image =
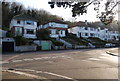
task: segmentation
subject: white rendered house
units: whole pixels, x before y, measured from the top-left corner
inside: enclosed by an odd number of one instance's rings
[[[96,27],[95,27],[90,24],[86,24],[85,22],[81,22],[73,26],[71,26],[68,30],[68,32],[71,33],[76,34],[77,37],[84,37],[82,38],[95,37],[100,38],[102,40],[119,40],[119,32],[117,31],[110,30],[106,28]]]
[[[37,21],[33,18],[30,16],[26,14],[22,14],[14,16],[12,20],[11,19],[10,28],[12,32],[15,36],[22,36],[26,38],[34,38],[32,39],[36,38],[36,33],[37,25]]]
[[[50,31],[50,37],[55,38],[61,37],[65,37],[66,36],[65,31],[67,30],[68,26],[67,24],[62,21],[56,20],[52,20],[54,21],[50,21],[47,23],[39,26],[38,29],[49,29]]]

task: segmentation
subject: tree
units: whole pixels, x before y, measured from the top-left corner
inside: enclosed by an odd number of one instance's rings
[[[72,16],[74,17],[78,15],[84,15],[82,14],[87,13],[87,9],[89,5],[94,4],[95,7],[94,8],[95,12],[96,10],[97,12],[98,13],[96,17],[100,19],[101,21],[102,22],[106,25],[110,24],[113,20],[114,17],[112,16],[114,16],[116,12],[115,13],[114,9],[120,2],[120,1],[117,1],[117,2],[114,0],[106,0],[107,2],[105,4],[104,12],[99,12],[100,7],[100,3],[101,5],[102,1],[106,1],[104,0],[86,0],[89,2],[82,2],[84,1],[78,2],[74,2],[76,1],[71,2],[73,1],[67,2],[62,1],[64,2],[55,2],[49,1],[48,4],[50,4],[51,9],[52,8],[54,8],[56,4],[57,7],[60,7],[69,8],[67,7],[72,8]]]
[[[11,19],[16,15],[23,13],[24,13],[24,9],[23,5],[22,5],[18,3],[13,2],[13,3],[6,2],[2,2],[2,26],[4,30],[9,30],[9,27]]]
[[[1,6],[2,5],[2,7],[1,7],[0,8],[2,8],[2,16],[1,15],[2,19],[2,28],[3,30],[7,30],[8,31],[9,30],[10,22],[13,17],[17,15],[22,14],[24,13],[29,15],[36,19],[37,21],[38,19],[38,25],[44,24],[45,23],[51,20],[59,19],[57,20],[63,19],[61,17],[54,15],[53,15],[48,12],[44,10],[40,10],[29,8],[31,9],[26,9],[22,4],[15,2],[10,2],[12,3],[8,2],[2,2]]]
[[[50,31],[46,29],[41,29],[37,31],[36,35],[39,40],[49,40],[50,38]]]

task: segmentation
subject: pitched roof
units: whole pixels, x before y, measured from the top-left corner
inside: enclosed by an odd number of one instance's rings
[[[81,27],[79,26],[88,27],[93,27],[91,23],[87,23],[87,24],[84,22],[80,21],[76,23],[69,27],[70,28],[77,26],[78,26]]]
[[[29,20],[38,21],[36,19],[27,14],[21,14],[14,16],[13,19],[22,20]]]
[[[42,25],[49,23],[49,22],[53,22],[63,24],[67,24],[67,23],[61,20],[60,20],[54,19],[56,20],[50,20]]]
[[[102,29],[106,28],[111,31],[118,31],[118,29],[116,30],[113,26],[113,28],[109,25],[105,25],[101,22],[96,22],[85,24],[85,22],[80,21],[76,23],[69,27],[70,28],[77,27],[75,26],[82,27],[80,26],[87,27],[97,28],[100,27]]]

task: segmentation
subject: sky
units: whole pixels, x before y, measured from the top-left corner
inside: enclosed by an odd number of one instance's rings
[[[97,14],[95,10],[94,12],[94,6],[92,5],[91,4],[88,8],[87,14],[85,14],[80,16],[74,17],[76,18],[72,17],[72,15],[71,8],[69,8],[65,9],[61,7],[59,8],[60,7],[56,7],[52,9],[51,10],[49,3],[48,5],[48,1],[51,1],[49,0],[16,0],[16,2],[20,2],[21,3],[27,8],[34,8],[39,10],[40,9],[46,10],[47,11],[54,15],[57,15],[63,18],[65,19],[63,20],[76,21],[83,21],[87,20],[89,22],[99,21],[98,17],[97,19],[96,16]],[[101,10],[104,10],[102,8],[101,6]]]

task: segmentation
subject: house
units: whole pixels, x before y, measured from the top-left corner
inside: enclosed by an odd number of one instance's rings
[[[22,36],[26,38],[34,38],[32,39],[36,38],[36,33],[37,25],[37,21],[33,18],[30,16],[26,14],[22,14],[14,16],[12,20],[11,19],[10,28],[12,32],[15,36]]]
[[[119,40],[119,32],[111,29],[111,30],[107,28],[102,27],[104,28],[99,27],[95,27],[92,23],[84,22],[79,22],[73,25],[74,26],[69,27],[68,32],[71,33],[75,34],[77,37],[81,37],[85,38],[94,37],[100,38],[102,40]]]
[[[66,36],[65,31],[67,30],[68,26],[65,22],[58,20],[53,20],[51,21],[50,21],[44,24],[39,26],[38,29],[46,29],[50,30],[50,37],[55,38],[61,37],[65,37]]]

